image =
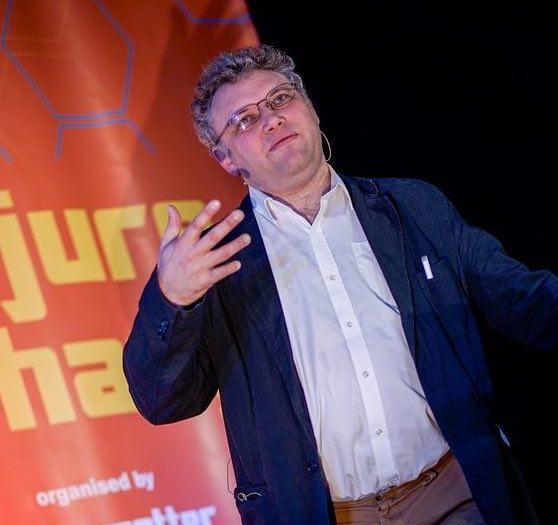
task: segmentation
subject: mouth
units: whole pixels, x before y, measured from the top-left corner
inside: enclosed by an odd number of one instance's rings
[[[277,142],[271,147],[269,151],[273,151],[287,143],[291,141],[299,135],[295,134],[291,134],[284,137]]]

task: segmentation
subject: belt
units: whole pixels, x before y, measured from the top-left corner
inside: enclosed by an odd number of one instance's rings
[[[451,450],[448,450],[435,465],[420,473],[418,477],[412,480],[397,486],[389,488],[368,498],[375,501],[381,501],[390,498],[395,498],[412,489],[429,483],[438,476],[439,471],[449,463],[453,457]]]
[[[348,505],[363,504],[382,501],[386,499],[397,498],[415,488],[429,483],[438,476],[439,471],[443,469],[453,458],[453,455],[449,449],[435,465],[420,473],[418,477],[412,480],[396,486],[388,488],[378,493],[356,501],[350,502],[334,502],[334,507],[341,508]]]

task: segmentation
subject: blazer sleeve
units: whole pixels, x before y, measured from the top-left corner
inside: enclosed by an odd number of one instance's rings
[[[507,336],[531,347],[546,351],[556,350],[558,346],[558,278],[552,272],[544,270],[533,271],[507,254],[498,240],[488,233],[467,223],[447,198],[443,197],[449,224],[457,245],[458,254],[461,262],[470,296],[492,327]]]
[[[201,413],[209,406],[217,391],[217,375],[211,358],[209,354],[204,325],[204,311],[207,306],[209,292],[201,299],[189,307],[179,307],[169,302],[163,295],[158,285],[156,269],[151,276],[140,298],[138,311],[130,334],[123,351],[123,367],[131,396],[139,412],[152,424],[163,424],[193,417]]]

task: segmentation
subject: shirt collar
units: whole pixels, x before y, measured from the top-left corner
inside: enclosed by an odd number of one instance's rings
[[[278,206],[286,206],[269,195],[249,185],[249,192],[253,210],[263,216],[274,224],[277,224],[278,218],[274,208]],[[343,193],[351,208],[354,212],[354,208],[348,191],[344,182],[336,172],[331,165],[328,164],[331,180],[331,186],[329,191],[321,197],[322,204],[327,202],[334,195],[339,192]]]

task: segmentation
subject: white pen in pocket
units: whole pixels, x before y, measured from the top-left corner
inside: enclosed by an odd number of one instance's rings
[[[427,255],[423,255],[421,259],[425,273],[427,280],[429,280],[433,278],[433,274],[431,268],[428,257]]]

